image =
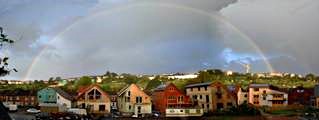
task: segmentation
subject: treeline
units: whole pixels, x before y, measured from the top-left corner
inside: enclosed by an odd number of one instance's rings
[[[93,84],[98,84],[106,91],[114,94],[121,89],[126,86],[134,83],[140,86],[143,90],[151,92],[155,88],[161,84],[164,84],[170,82],[174,83],[179,89],[184,89],[184,86],[191,84],[198,83],[218,81],[223,83],[226,85],[240,85],[244,88],[253,83],[264,83],[271,84],[278,87],[285,88],[291,88],[299,86],[312,87],[319,82],[319,77],[313,74],[309,74],[304,77],[292,76],[288,75],[281,77],[259,77],[255,74],[256,75],[248,74],[234,73],[231,75],[226,75],[224,71],[217,69],[209,69],[211,70],[199,71],[198,73],[198,77],[193,79],[170,79],[164,75],[163,76],[157,75],[151,80],[148,75],[136,75],[125,73],[119,74],[112,72],[107,71],[104,75],[98,76],[84,76],[79,78],[72,81],[67,81],[65,85],[61,87],[63,89],[68,92],[76,94],[76,91],[81,88]],[[32,84],[16,85],[1,85],[0,88],[2,90],[10,89],[11,90],[19,89],[28,90],[38,90],[51,85],[55,84],[59,81],[64,81],[60,76],[55,78],[50,78],[47,85],[42,81],[36,81]],[[97,80],[99,76],[101,80],[99,83]]]

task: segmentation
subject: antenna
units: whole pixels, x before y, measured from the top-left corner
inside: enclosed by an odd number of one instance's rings
[[[247,63],[244,63],[240,61],[237,62],[244,67],[246,71],[246,73],[250,73],[251,71],[251,65]]]

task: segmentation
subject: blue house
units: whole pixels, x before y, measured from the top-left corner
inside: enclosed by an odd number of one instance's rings
[[[73,101],[73,97],[59,88],[47,87],[37,92],[37,96],[41,112],[51,113],[62,112],[66,111],[67,109],[72,107]]]
[[[57,94],[55,89],[53,88],[48,87],[43,89],[39,91],[38,90],[37,96],[39,104],[40,103],[57,103]]]

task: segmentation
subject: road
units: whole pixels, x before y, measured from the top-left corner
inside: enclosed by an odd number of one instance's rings
[[[35,116],[31,114],[28,114],[20,112],[16,112],[14,113],[9,113],[9,114],[13,120],[35,120]]]

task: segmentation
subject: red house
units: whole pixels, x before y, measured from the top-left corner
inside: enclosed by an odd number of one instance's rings
[[[154,91],[152,95],[152,101],[154,109],[162,113],[165,113],[166,108],[182,108],[189,107],[191,106],[191,102],[189,97],[187,96],[174,85],[175,84],[170,83],[169,84],[161,85],[157,87]]]
[[[301,86],[299,86],[299,87],[291,89],[289,92],[288,99],[288,103],[290,104],[307,105],[311,105],[311,96],[315,95],[314,94],[314,89],[312,88],[305,88]]]

